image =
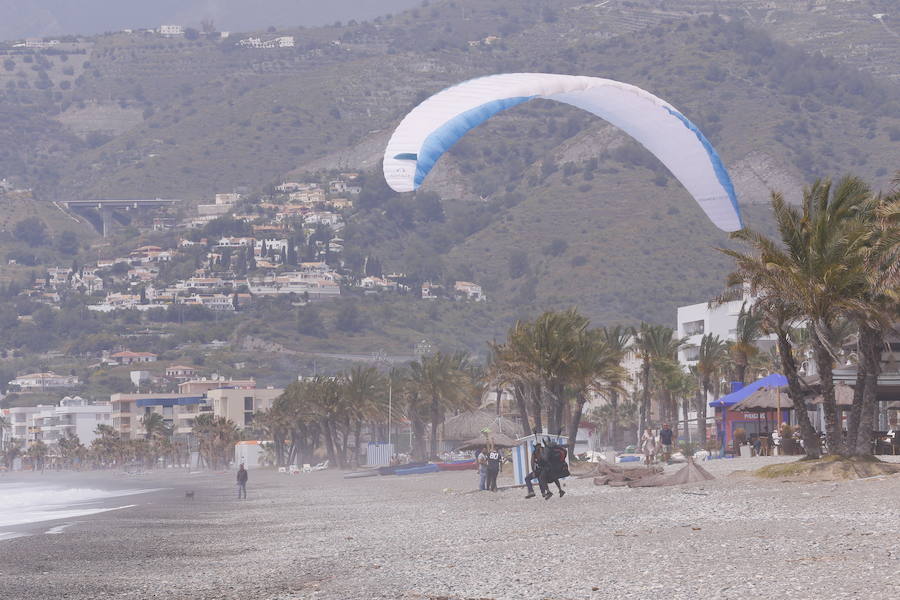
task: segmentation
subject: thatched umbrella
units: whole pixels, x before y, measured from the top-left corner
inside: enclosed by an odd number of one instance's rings
[[[513,421],[490,412],[479,410],[472,410],[463,412],[447,419],[443,426],[443,440],[469,440],[481,435],[483,431],[487,430],[515,438],[520,437],[522,433],[522,427]]]
[[[842,382],[838,382],[834,386],[836,404],[840,406],[851,406],[853,402],[854,391],[852,387]],[[808,402],[815,404],[820,404],[824,402],[822,395],[818,394]]]
[[[473,450],[490,445],[492,441],[494,448],[509,448],[517,446],[519,442],[501,433],[488,433],[466,441],[456,448],[458,450]]]

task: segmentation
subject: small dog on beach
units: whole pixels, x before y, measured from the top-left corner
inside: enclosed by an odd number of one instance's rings
[[[185,498],[188,499],[193,500],[195,495],[195,492],[193,491],[187,491],[189,492],[185,492]]]

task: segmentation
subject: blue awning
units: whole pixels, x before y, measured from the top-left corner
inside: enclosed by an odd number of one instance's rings
[[[159,406],[164,407],[170,407],[178,405],[189,405],[205,403],[205,398],[202,396],[194,396],[190,397],[165,397],[149,399],[139,399],[135,402],[137,407]]]
[[[722,397],[709,403],[710,407],[729,407],[746,398],[759,389],[765,387],[782,387],[788,384],[786,377],[778,373],[774,373],[749,384],[738,390]]]

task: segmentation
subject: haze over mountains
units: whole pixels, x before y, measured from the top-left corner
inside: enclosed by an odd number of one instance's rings
[[[423,190],[439,195],[442,213],[424,216],[417,197],[393,195],[379,186],[378,161],[392,128],[413,105],[442,88],[470,77],[505,71],[574,73],[608,77],[640,85],[673,103],[706,132],[729,168],[750,225],[768,227],[766,202],[772,189],[797,199],[804,183],[815,177],[856,173],[883,187],[900,165],[900,39],[893,34],[898,18],[893,0],[835,2],[706,0],[581,2],[444,0],[366,22],[299,29],[278,21],[278,30],[253,35],[294,35],[295,48],[255,49],[237,47],[235,39],[165,39],[152,34],[113,34],[75,41],[67,58],[48,53],[31,63],[10,52],[11,68],[0,70],[0,135],[13,142],[0,149],[0,174],[35,189],[35,202],[15,205],[0,222],[6,228],[23,215],[38,212],[53,227],[72,227],[50,201],[70,198],[179,197],[191,205],[228,189],[261,192],[269,185],[319,170],[360,170],[367,174],[367,202],[357,206],[345,233],[348,257],[377,256],[385,267],[425,278],[471,280],[482,283],[491,302],[480,310],[494,329],[447,327],[443,333],[473,346],[502,330],[515,316],[576,304],[598,322],[672,321],[676,305],[701,301],[719,292],[729,263],[712,249],[730,242],[708,222],[683,189],[654,158],[617,131],[576,108],[537,102],[512,109],[470,133],[439,162]],[[84,226],[78,235],[96,235]],[[230,25],[216,16],[220,30]]]
[[[0,0],[0,40],[71,34],[89,35],[128,28],[157,28],[160,24],[175,23],[199,27],[201,20],[212,19],[222,31],[250,31],[271,26],[316,26],[337,21],[364,20],[418,5],[418,0],[334,0],[326,3],[316,0],[266,0],[259,2],[249,2],[245,0],[154,0],[150,2],[130,0]]]

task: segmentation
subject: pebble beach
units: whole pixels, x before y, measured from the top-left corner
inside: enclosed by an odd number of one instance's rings
[[[791,483],[752,477],[746,471],[790,458],[709,460],[702,465],[718,479],[685,486],[635,489],[594,486],[591,477],[566,481],[566,498],[524,500],[523,488],[478,493],[474,471],[347,479],[337,470],[292,476],[252,470],[246,502],[235,499],[234,474],[194,474],[172,471],[136,477],[90,474],[46,474],[42,476],[77,478],[84,486],[143,487],[154,491],[129,498],[129,508],[25,528],[22,536],[0,542],[0,597],[7,599],[221,599],[288,600],[311,599],[550,599],[811,598],[896,597],[900,591],[900,475],[839,482]],[[499,477],[500,486],[512,484],[509,469]],[[63,532],[48,536],[47,529],[66,525]]]

